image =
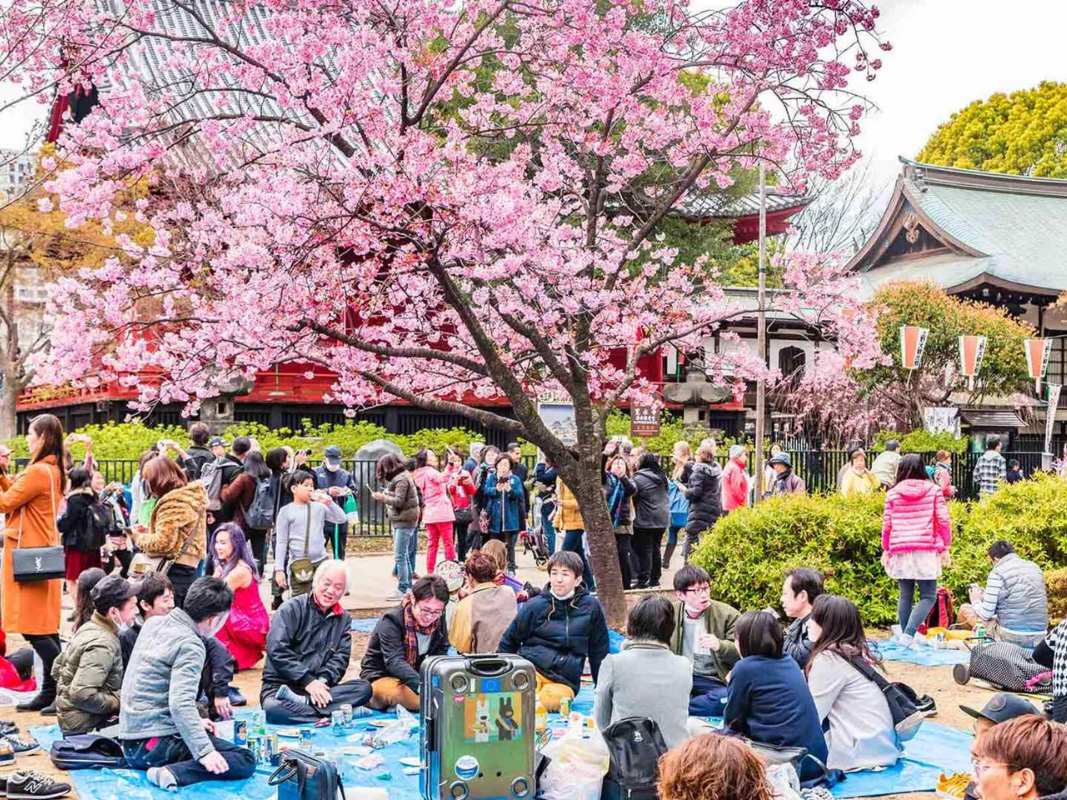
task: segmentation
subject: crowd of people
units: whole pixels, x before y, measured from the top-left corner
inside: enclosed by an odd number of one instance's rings
[[[250,776],[256,767],[249,752],[215,736],[215,724],[247,701],[233,686],[234,673],[263,663],[259,702],[271,724],[319,724],[345,705],[358,709],[419,708],[424,659],[447,653],[516,653],[535,666],[537,703],[553,712],[577,696],[587,669],[595,691],[594,718],[601,729],[631,716],[654,719],[671,749],[661,765],[661,797],[686,799],[703,786],[702,798],[760,797],[767,780],[750,748],[804,752],[797,769],[803,780],[831,771],[881,768],[897,762],[903,744],[890,707],[876,679],[882,662],[868,644],[860,612],[850,599],[827,592],[820,572],[800,565],[782,577],[784,624],[771,609],[740,610],[713,598],[712,576],[689,562],[672,575],[673,601],[653,593],[631,608],[622,652],[609,655],[609,630],[593,583],[577,501],[553,464],[542,460],[529,475],[516,446],[437,454],[423,449],[410,462],[390,453],[378,460],[373,500],[386,506],[393,533],[398,605],[378,618],[357,674],[349,678],[352,643],[350,617],[341,605],[350,581],[343,550],[357,486],[335,446],[325,448],[322,466],[312,469],[307,452],[267,451],[241,436],[229,444],[194,424],[189,449],[165,440],[142,458],[130,490],[106,485],[91,456],[73,465],[59,419],[42,414],[28,426],[29,466],[10,477],[10,453],[0,451],[0,511],[4,512],[3,629],[22,636],[45,667],[38,694],[17,708],[54,714],[64,735],[109,729],[119,739],[128,763],[163,789]],[[652,454],[617,438],[603,452],[601,481],[618,548],[624,586],[658,587],[679,543],[685,563],[716,519],[749,503],[755,491],[783,495],[805,490],[784,452],[772,453],[763,482],[754,486],[743,447],[733,446],[721,467],[714,440],[676,446],[670,471]],[[842,493],[887,490],[881,545],[885,570],[901,587],[894,641],[916,647],[951,546],[951,479],[889,445],[868,470],[863,449],[854,450],[839,479]],[[984,589],[975,585],[959,619],[1021,649],[1053,671],[1056,722],[1067,722],[1067,621],[1050,631],[1042,572],[1003,541],[990,547],[991,569]],[[1025,790],[1015,797],[1058,797],[1067,780],[1041,753],[1063,746],[1063,729],[1038,718],[1015,720],[975,712],[983,721],[974,752],[981,796],[998,800],[1004,786]],[[75,601],[73,636],[64,645],[59,639],[62,580],[21,581],[13,554],[22,548],[60,545],[66,552],[64,576]],[[533,518],[547,542],[547,584],[539,588],[515,579],[516,543]],[[439,557],[462,561],[462,586],[435,574]],[[414,555],[420,525],[428,532],[427,573],[417,575]],[[26,677],[26,654],[14,653],[0,676]],[[722,717],[724,730],[709,735],[707,717]],[[269,611],[259,587],[263,579],[274,588]],[[63,786],[40,776],[41,796]]]

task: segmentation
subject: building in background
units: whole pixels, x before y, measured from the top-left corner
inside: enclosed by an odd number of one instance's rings
[[[11,200],[18,196],[27,186],[34,173],[36,162],[36,156],[32,153],[0,148],[0,200],[7,201]]]

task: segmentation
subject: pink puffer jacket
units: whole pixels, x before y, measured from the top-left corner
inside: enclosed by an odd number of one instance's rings
[[[435,468],[428,466],[416,469],[412,474],[413,478],[421,493],[424,506],[422,517],[423,524],[429,524],[447,522],[453,522],[455,518],[451,499],[448,490],[448,478]]]
[[[886,498],[882,534],[882,550],[890,554],[932,550],[940,553],[949,549],[951,542],[951,526],[947,503],[940,487],[928,480],[911,479],[902,481],[888,491]]]

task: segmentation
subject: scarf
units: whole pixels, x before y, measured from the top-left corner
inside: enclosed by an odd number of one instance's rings
[[[428,627],[423,627],[418,624],[414,614],[414,597],[409,593],[403,597],[402,606],[404,625],[404,637],[405,659],[413,668],[417,666],[419,654],[417,634],[430,635],[434,633],[438,624],[437,620]]]

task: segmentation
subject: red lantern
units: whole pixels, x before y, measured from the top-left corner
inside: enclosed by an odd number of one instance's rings
[[[1046,373],[1052,344],[1052,340],[1045,338],[1025,338],[1024,343],[1024,350],[1027,362],[1029,376],[1035,381],[1035,392],[1040,393],[1041,380]]]
[[[968,378],[968,388],[973,391],[974,385],[974,378],[980,369],[988,337],[976,335],[964,335],[959,337],[959,345],[961,373]]]
[[[918,368],[921,364],[923,352],[929,329],[906,325],[900,327],[901,351],[901,360],[903,368],[911,370]]]

